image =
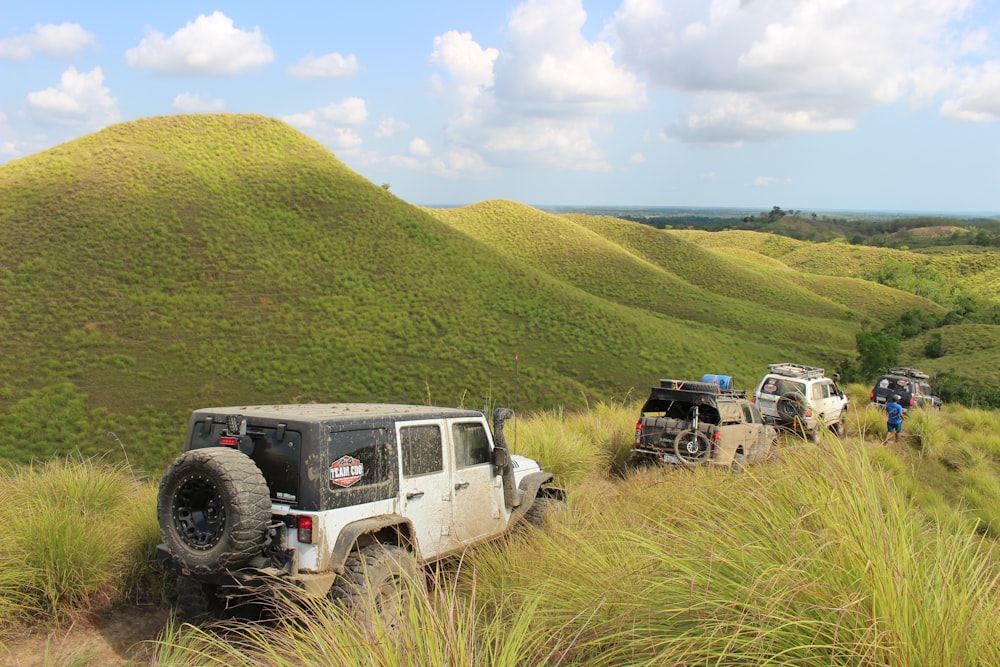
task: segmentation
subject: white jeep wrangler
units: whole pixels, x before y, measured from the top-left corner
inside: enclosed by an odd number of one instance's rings
[[[484,414],[473,410],[387,404],[310,404],[206,408],[192,412],[185,450],[166,470],[159,487],[157,510],[162,542],[157,549],[160,566],[177,575],[178,608],[183,618],[200,619],[268,591],[263,583],[276,577],[306,591],[357,607],[367,584],[379,596],[400,577],[476,543],[503,535],[521,520],[541,524],[546,512],[564,501],[563,490],[549,485],[553,477],[535,461],[508,453],[502,425],[514,413],[499,407],[494,414],[495,441]]]
[[[767,366],[769,371],[760,382],[754,395],[754,401],[763,416],[779,427],[794,431],[814,442],[818,442],[823,429],[828,428],[840,437],[844,434],[849,399],[836,383],[838,376],[827,378],[822,368],[792,363],[780,363]]]

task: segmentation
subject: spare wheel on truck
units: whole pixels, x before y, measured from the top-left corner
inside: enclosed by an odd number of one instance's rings
[[[261,471],[249,457],[237,450],[226,447],[210,447],[188,451],[181,455],[168,467],[161,481],[158,494],[157,511],[162,540],[170,553],[184,567],[196,574],[213,574],[242,566],[259,553],[266,539],[271,507],[268,487]]]
[[[783,420],[791,422],[797,419],[804,419],[807,409],[808,403],[804,395],[799,392],[792,391],[784,394],[779,397],[777,405],[777,409],[778,413]]]

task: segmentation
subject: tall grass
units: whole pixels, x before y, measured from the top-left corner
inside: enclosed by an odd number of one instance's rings
[[[407,593],[401,606],[393,615],[375,615],[371,624],[360,624],[347,611],[321,598],[306,598],[291,589],[277,598],[267,612],[268,621],[256,624],[225,623],[202,629],[185,626],[168,628],[156,651],[155,663],[179,667],[195,665],[297,667],[304,664],[397,667],[416,665],[428,667],[449,667],[463,665],[516,665],[552,663],[552,656],[546,646],[555,629],[534,622],[541,601],[529,601],[513,625],[508,625],[506,618],[491,613],[491,605],[478,603],[479,590],[474,580],[469,588],[461,591],[440,577],[429,590],[415,580],[404,580],[399,584]]]
[[[834,442],[821,450],[807,446],[790,451],[781,464],[739,479],[705,470],[680,474],[642,473],[630,478],[625,491],[589,506],[583,529],[536,536],[539,544],[524,555],[480,550],[472,559],[481,574],[503,581],[504,612],[515,618],[522,602],[543,596],[551,626],[579,623],[572,663],[635,664],[992,664],[1000,655],[990,635],[1000,629],[995,610],[1000,599],[988,543],[973,535],[957,536],[930,526],[889,477],[871,466],[864,455],[848,455]]]
[[[0,628],[6,631],[29,625],[71,621],[76,616],[122,602],[140,588],[150,588],[152,567],[151,555],[159,535],[155,512],[155,487],[135,479],[128,468],[108,466],[94,460],[56,461],[50,463],[4,470],[0,476],[0,556]]]
[[[634,427],[639,406],[625,402],[598,402],[588,411],[551,410],[533,414],[527,419],[522,419],[508,437],[513,439],[512,445],[515,451],[540,461],[544,469],[552,472],[561,483],[574,485],[589,477],[622,474],[629,466],[634,436]]]

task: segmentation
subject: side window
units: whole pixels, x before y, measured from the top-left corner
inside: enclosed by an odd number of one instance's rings
[[[454,443],[456,462],[457,467],[465,467],[487,463],[491,462],[491,456],[489,440],[482,424],[477,422],[452,423],[452,435]]]
[[[748,403],[742,403],[742,408],[744,416],[745,423],[755,423],[759,421],[759,415],[756,420],[755,417],[754,410],[752,404]]]
[[[442,442],[442,436],[439,426],[435,424],[406,426],[400,428],[400,443],[402,454],[402,466],[403,476],[408,477],[443,471]]]
[[[331,425],[328,442],[327,467],[324,477],[317,477],[311,460],[309,473],[302,483],[297,503],[300,508],[308,510],[323,510],[344,507],[398,496],[399,478],[395,439],[389,429],[384,426],[363,427],[357,424],[337,424]]]
[[[331,462],[328,481],[331,490],[362,487],[389,481],[391,456],[389,450],[390,441],[384,428],[335,432],[330,434]]]
[[[822,383],[816,383],[811,386],[810,391],[810,398],[814,400],[821,400],[824,396],[824,388]]]

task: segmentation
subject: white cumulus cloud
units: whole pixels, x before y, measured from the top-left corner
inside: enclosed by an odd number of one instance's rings
[[[508,28],[508,41],[504,48],[504,57],[495,67],[497,97],[531,111],[565,114],[571,109],[577,114],[640,109],[646,102],[645,87],[632,72],[616,62],[611,44],[604,41],[589,42],[581,33],[587,17],[580,0],[529,0],[514,8]]]
[[[500,53],[496,48],[483,48],[473,40],[471,33],[452,30],[434,38],[433,50],[429,61],[438,65],[448,74],[452,86],[466,103],[473,101],[493,84],[493,66]]]
[[[454,146],[448,149],[445,153],[431,161],[431,167],[435,173],[450,178],[484,178],[495,172],[495,171],[479,153],[467,147]]]
[[[345,56],[338,53],[332,53],[314,57],[310,54],[294,65],[288,67],[288,72],[293,76],[305,78],[344,78],[352,76],[360,69],[356,56],[352,54]]]
[[[882,2],[863,0],[773,0],[766,2],[739,0],[703,0],[681,3],[664,0],[625,0],[611,24],[623,61],[655,85],[686,96],[691,106],[679,116],[665,121],[667,135],[677,140],[708,143],[738,143],[803,132],[832,132],[852,129],[861,115],[875,107],[935,94],[950,76],[942,64],[982,49],[985,39],[980,28],[962,30],[959,23],[971,5],[967,0],[941,0]]]
[[[172,106],[180,111],[188,113],[209,113],[220,112],[225,109],[225,102],[221,99],[206,98],[196,93],[183,92],[177,95],[173,101]]]
[[[59,85],[42,90],[29,93],[27,97],[27,106],[32,117],[39,122],[46,124],[92,127],[100,127],[119,120],[118,100],[110,95],[109,89],[104,86],[104,76],[101,67],[96,67],[89,72],[78,72],[74,67],[70,67],[62,74]]]
[[[366,103],[362,98],[350,97],[338,102],[333,102],[321,108],[289,115],[281,119],[328,146],[334,149],[357,149],[362,145],[363,139],[355,127],[366,123],[368,115]]]
[[[375,132],[376,138],[386,138],[394,136],[400,132],[404,131],[409,128],[409,124],[404,121],[392,117],[388,117],[380,120],[377,125]]]
[[[194,75],[221,76],[237,74],[244,71],[260,67],[274,60],[274,53],[258,27],[250,31],[237,29],[231,19],[217,10],[210,15],[200,15],[169,37],[152,29],[137,46],[126,51],[126,60],[130,66],[170,75]]]
[[[453,105],[446,133],[455,150],[451,159],[440,158],[438,172],[453,175],[482,172],[474,168],[454,168],[465,154],[474,155],[481,164],[512,166],[527,164],[578,170],[605,171],[609,169],[598,139],[611,125],[603,120],[606,114],[636,110],[648,104],[644,83],[618,62],[610,42],[587,40],[582,32],[587,16],[580,0],[525,0],[510,13],[505,42],[498,48],[484,48],[468,33],[449,31],[435,38],[430,62],[440,68],[431,83]]]
[[[420,157],[426,157],[431,155],[432,153],[430,146],[423,138],[414,138],[409,143],[409,154]]]
[[[1000,62],[989,62],[981,67],[961,72],[951,97],[943,102],[940,111],[943,116],[955,120],[970,122],[988,122],[1000,120]]]
[[[35,25],[33,31],[28,34],[0,40],[0,58],[16,61],[23,61],[35,53],[54,58],[65,58],[73,55],[95,41],[94,35],[75,23],[64,23],[60,24],[43,24]]]

